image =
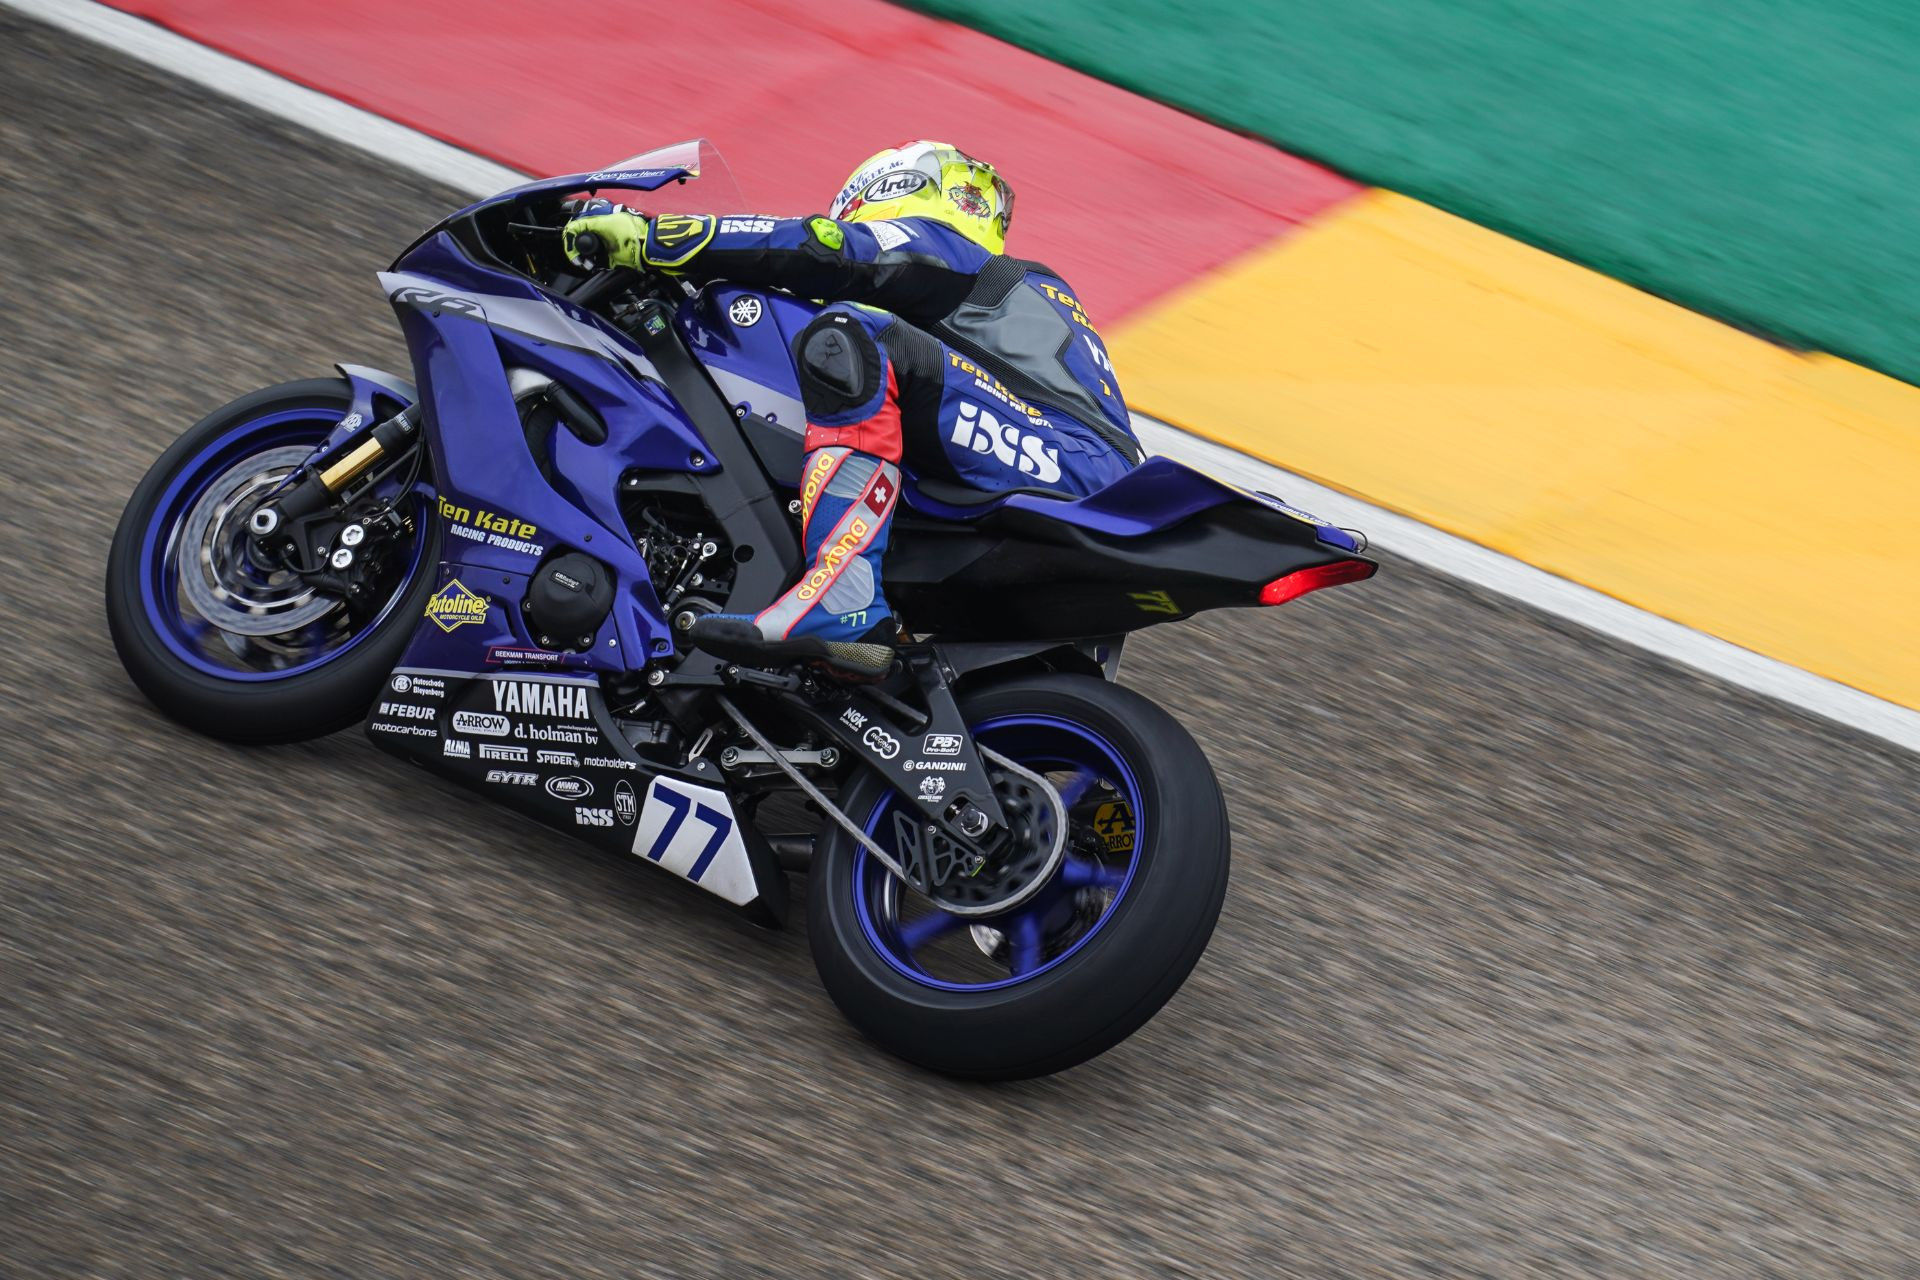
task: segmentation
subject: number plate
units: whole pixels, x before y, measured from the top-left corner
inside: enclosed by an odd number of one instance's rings
[[[756,886],[734,815],[723,792],[657,776],[648,787],[632,851],[736,905],[743,905],[756,897]]]

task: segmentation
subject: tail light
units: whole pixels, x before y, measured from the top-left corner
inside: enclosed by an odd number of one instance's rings
[[[1263,605],[1280,605],[1316,590],[1365,579],[1374,574],[1377,565],[1361,560],[1344,560],[1297,570],[1271,581],[1260,590],[1259,603]]]

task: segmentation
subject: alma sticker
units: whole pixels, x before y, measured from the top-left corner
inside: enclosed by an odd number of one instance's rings
[[[488,610],[488,601],[465,587],[458,579],[452,579],[427,601],[424,616],[433,620],[444,632],[450,632],[460,626],[484,621]]]
[[[742,295],[734,300],[729,306],[727,314],[731,322],[738,327],[749,327],[759,322],[764,313],[764,305],[759,297],[752,295]]]

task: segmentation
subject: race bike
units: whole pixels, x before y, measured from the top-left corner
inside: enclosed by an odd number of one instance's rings
[[[899,1057],[960,1078],[1013,1079],[1066,1069],[1115,1045],[1156,1013],[1191,971],[1212,933],[1228,880],[1229,832],[1222,792],[1202,751],[1171,715],[1114,681],[1126,634],[1216,608],[1276,604],[1375,572],[1358,538],[1285,505],[1155,457],[1092,496],[963,490],[908,470],[884,574],[904,638],[889,676],[853,685],[808,668],[759,668],[715,659],[679,639],[703,612],[757,612],[801,571],[796,492],[805,420],[790,344],[820,307],[780,293],[716,283],[700,290],[651,271],[577,268],[562,252],[560,229],[581,198],[603,191],[657,215],[693,184],[706,209],[746,208],[722,159],[701,140],[642,154],[604,170],[536,181],[473,204],[426,231],[379,277],[411,350],[414,380],[358,366],[244,395],[193,426],[157,461],[130,499],[111,548],[106,597],[114,644],[134,681],[163,712],[208,735],[246,744],[307,740],[361,721],[375,745],[554,827],[677,876],[769,926],[785,920],[788,871],[807,870],[810,948],[827,991],[860,1031]],[[971,417],[961,429],[981,451],[1008,447]]]

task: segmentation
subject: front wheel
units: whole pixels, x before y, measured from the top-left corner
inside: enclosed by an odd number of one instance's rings
[[[317,737],[361,720],[390,668],[397,662],[430,591],[440,532],[437,519],[406,477],[382,481],[355,506],[404,514],[405,532],[375,548],[373,536],[356,546],[359,598],[349,602],[277,564],[263,563],[247,537],[250,514],[321,445],[351,406],[351,391],[342,379],[317,379],[269,388],[232,402],[192,427],[156,461],[129,501],[112,542],[106,581],[106,611],[115,648],[132,679],[164,713],[208,735],[244,743],[288,742]]]
[[[840,1009],[870,1039],[904,1059],[949,1075],[986,1080],[1020,1079],[1063,1070],[1104,1052],[1144,1024],[1177,990],[1201,955],[1217,920],[1228,878],[1229,833],[1223,796],[1201,748],[1173,718],[1138,694],[1088,676],[1048,675],[1022,678],[963,695],[959,703],[976,740],[1048,779],[1068,807],[1069,830],[1065,854],[1049,885],[1008,913],[986,918],[954,916],[897,880],[842,831],[832,833],[815,864],[808,896],[810,943],[822,981]],[[878,844],[895,854],[892,816],[902,801],[870,774],[843,795],[842,806]]]

